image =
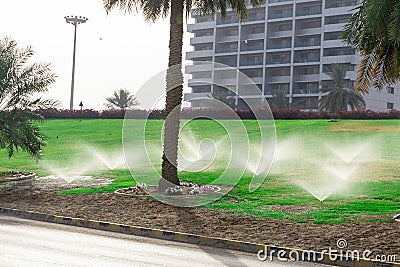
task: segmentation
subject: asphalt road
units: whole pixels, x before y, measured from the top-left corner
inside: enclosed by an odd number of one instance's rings
[[[76,227],[19,219],[14,217],[0,216],[0,266],[136,266],[223,266],[286,266],[315,267],[320,265],[310,263],[266,261],[262,262],[258,260],[256,255],[233,251],[193,245],[140,237]]]

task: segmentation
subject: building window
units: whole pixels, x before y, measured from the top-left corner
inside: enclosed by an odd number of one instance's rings
[[[387,109],[394,109],[394,103],[387,102]]]
[[[394,87],[387,87],[387,93],[390,94],[394,94]]]

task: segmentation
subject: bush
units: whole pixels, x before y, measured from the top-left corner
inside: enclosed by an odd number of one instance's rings
[[[392,119],[400,119],[400,110],[392,110],[384,112],[378,112],[369,110],[355,111],[340,112],[336,114],[330,113],[323,111],[308,111],[296,109],[285,109],[281,110],[273,110],[273,117],[277,120],[293,120],[316,119],[350,119],[369,120]],[[82,110],[83,111],[77,110],[72,111],[68,110],[61,110],[52,109],[48,110],[38,110],[35,112],[45,118],[52,119],[123,119],[125,116],[125,110],[110,110],[98,111],[90,109]],[[206,119],[210,118],[221,119],[232,119],[233,117],[232,110],[224,109],[218,109],[202,108],[198,109],[188,108],[182,109],[182,119]],[[165,115],[165,110],[149,110],[136,109],[134,110],[129,110],[129,117],[135,119],[164,119]],[[238,110],[236,113],[240,119],[255,119],[254,113],[250,110]],[[269,119],[269,117],[260,119]]]
[[[78,110],[62,110],[52,109],[49,109],[45,110],[37,110],[34,112],[46,118],[53,119],[93,119],[100,118],[100,113],[97,111],[92,109]]]

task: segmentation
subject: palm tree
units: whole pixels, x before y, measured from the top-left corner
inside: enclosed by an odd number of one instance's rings
[[[119,8],[130,13],[137,10],[141,10],[144,16],[147,21],[154,21],[160,18],[165,18],[170,14],[169,60],[166,81],[166,88],[173,88],[167,89],[165,110],[166,118],[164,128],[164,148],[162,160],[162,178],[159,183],[159,187],[161,190],[174,184],[179,185],[180,183],[177,172],[177,157],[180,119],[183,90],[183,75],[180,69],[172,66],[182,66],[182,49],[184,18],[189,16],[191,10],[195,10],[200,15],[212,14],[215,15],[219,10],[222,16],[225,16],[227,7],[230,6],[237,14],[240,20],[246,19],[247,13],[247,0],[136,0],[103,0],[104,6],[107,12],[115,8]],[[251,0],[252,6],[258,6],[265,3],[265,0]]]
[[[124,89],[120,89],[115,91],[112,97],[110,97],[106,98],[106,101],[105,106],[109,108],[110,109],[116,108],[125,109],[133,107],[139,105],[139,103],[135,96],[131,94],[128,90]]]
[[[288,109],[289,107],[289,102],[287,96],[286,98],[286,93],[284,90],[280,89],[277,89],[273,91],[273,96],[271,100],[270,99],[271,108],[275,110],[282,109]]]
[[[341,65],[337,64],[333,64],[328,67],[328,71],[324,72],[333,79],[330,81],[326,81],[322,82],[322,96],[319,102],[319,109],[327,111],[333,113],[337,113],[340,111],[347,111],[349,106],[353,110],[365,109],[365,102],[362,96],[358,93],[352,88],[347,87],[347,83],[345,79],[346,74],[347,70]]]
[[[353,46],[356,50],[360,52],[362,59],[358,69],[358,75],[355,87],[357,92],[367,93],[371,84],[378,89],[382,89],[385,84],[392,84],[400,79],[400,0],[361,0],[359,5],[346,26],[345,26],[343,35],[344,41]]]
[[[8,149],[8,156],[12,157],[19,148],[28,152],[34,159],[39,160],[41,157],[41,149],[45,142],[45,137],[34,123],[34,121],[41,121],[43,118],[32,110],[37,109],[52,108],[58,105],[59,101],[49,100],[43,100],[40,98],[32,98],[33,94],[46,92],[49,85],[55,82],[55,75],[50,69],[50,65],[45,63],[37,63],[28,65],[26,61],[35,54],[30,46],[24,49],[18,49],[16,41],[5,38],[0,40],[0,149]]]

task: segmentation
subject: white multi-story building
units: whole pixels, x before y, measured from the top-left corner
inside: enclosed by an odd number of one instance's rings
[[[303,109],[316,109],[320,96],[320,81],[327,81],[331,78],[324,73],[329,65],[336,63],[341,64],[347,69],[346,79],[349,86],[353,86],[356,78],[356,71],[360,58],[353,48],[343,43],[340,38],[344,26],[348,21],[358,0],[269,0],[265,6],[258,8],[250,8],[247,21],[239,23],[236,15],[230,10],[224,19],[219,15],[214,18],[210,16],[198,16],[194,15],[195,23],[188,25],[188,31],[194,34],[190,41],[194,49],[186,54],[186,59],[194,61],[194,65],[186,68],[186,72],[193,75],[188,85],[192,88],[192,93],[185,94],[185,101],[191,101],[193,107],[200,106],[203,98],[228,86],[237,93],[240,87],[242,93],[248,85],[240,83],[240,79],[236,79],[229,74],[223,86],[212,85],[212,81],[217,77],[223,78],[226,71],[222,68],[202,68],[201,63],[205,61],[221,63],[236,68],[251,78],[266,98],[271,98],[276,89],[284,90],[292,107]],[[396,87],[390,87],[380,92],[376,92],[373,88],[370,94],[366,96],[367,109],[382,110],[400,108],[400,89]],[[242,99],[236,99],[237,108],[244,107]],[[197,80],[210,81],[210,83],[195,82]]]

